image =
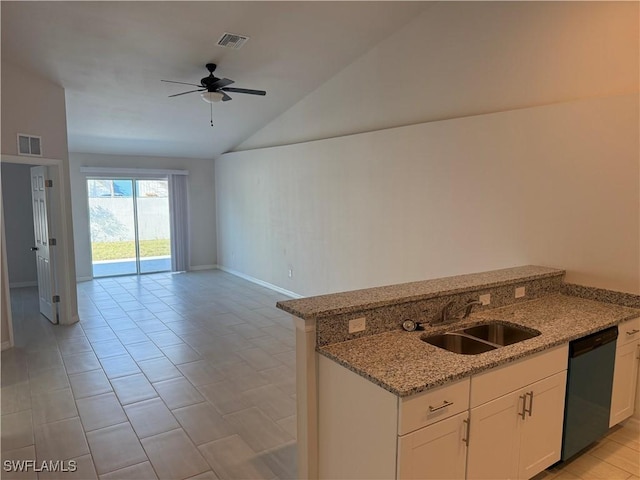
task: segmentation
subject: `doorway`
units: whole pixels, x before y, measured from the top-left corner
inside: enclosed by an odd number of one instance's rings
[[[51,195],[52,210],[51,225],[56,241],[55,251],[56,265],[54,276],[59,303],[57,304],[59,324],[70,325],[79,321],[77,303],[76,276],[71,219],[70,189],[66,161],[43,157],[34,158],[2,154],[0,160],[1,167],[17,165],[26,169],[23,180],[14,185],[20,192],[21,201],[14,201],[6,196],[8,192],[0,188],[0,209],[1,265],[0,286],[2,301],[2,310],[0,316],[2,330],[1,349],[4,350],[14,346],[12,310],[10,284],[14,283],[17,288],[37,285],[35,256],[30,249],[34,242],[31,190],[30,167],[37,165],[48,166],[53,184]],[[8,258],[19,262],[13,272],[18,274],[10,279]],[[5,223],[13,215],[20,227],[16,229]],[[3,186],[13,185],[12,180],[2,174]],[[31,260],[32,270],[21,268]],[[29,207],[29,212],[22,211],[21,207]],[[23,236],[30,229],[30,233]]]
[[[169,194],[168,180],[164,178],[124,178],[88,177],[87,188],[90,224],[92,267],[94,277],[102,277],[162,272],[171,270],[171,248]]]

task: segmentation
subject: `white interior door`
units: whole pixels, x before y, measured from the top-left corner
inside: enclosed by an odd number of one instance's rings
[[[50,227],[48,205],[48,191],[51,187],[47,187],[48,173],[48,168],[44,166],[31,167],[31,180],[35,244],[32,248],[36,256],[40,313],[53,323],[58,323],[56,303],[54,301],[54,271],[53,260],[50,249]]]

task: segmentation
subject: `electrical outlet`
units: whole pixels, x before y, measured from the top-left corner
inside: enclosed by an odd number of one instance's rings
[[[294,269],[290,268],[288,270],[288,277],[291,278],[293,277],[293,270]]]
[[[366,317],[361,317],[349,320],[349,333],[355,333],[357,332],[364,331],[366,327]]]
[[[488,293],[479,296],[479,300],[482,304],[483,305],[489,305],[490,303],[490,299],[491,295]]]
[[[526,294],[526,290],[524,286],[520,286],[522,287],[516,287],[515,290],[515,298],[521,298],[525,296]]]

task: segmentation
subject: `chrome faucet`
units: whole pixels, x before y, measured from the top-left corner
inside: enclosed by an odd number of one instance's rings
[[[457,320],[468,317],[474,305],[482,305],[482,302],[478,300],[471,300],[461,306],[457,308],[452,311],[452,307],[454,303],[453,299],[445,305],[436,321],[432,322],[432,324],[441,324],[449,322],[453,320]],[[463,310],[464,312],[463,316],[459,318],[455,317],[458,313],[462,312]]]

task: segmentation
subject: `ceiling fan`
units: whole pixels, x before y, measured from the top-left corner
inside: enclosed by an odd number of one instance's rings
[[[209,63],[204,67],[209,71],[209,75],[200,80],[200,85],[182,82],[166,80],[160,80],[163,82],[189,85],[199,87],[196,89],[168,96],[174,97],[196,92],[200,92],[203,100],[210,104],[222,101],[228,101],[233,99],[226,93],[229,92],[265,96],[267,91],[262,90],[246,89],[242,88],[228,87],[235,81],[225,78],[221,78],[215,77],[213,73],[216,69],[217,65],[213,63]],[[211,124],[213,127],[213,122],[211,119]]]

